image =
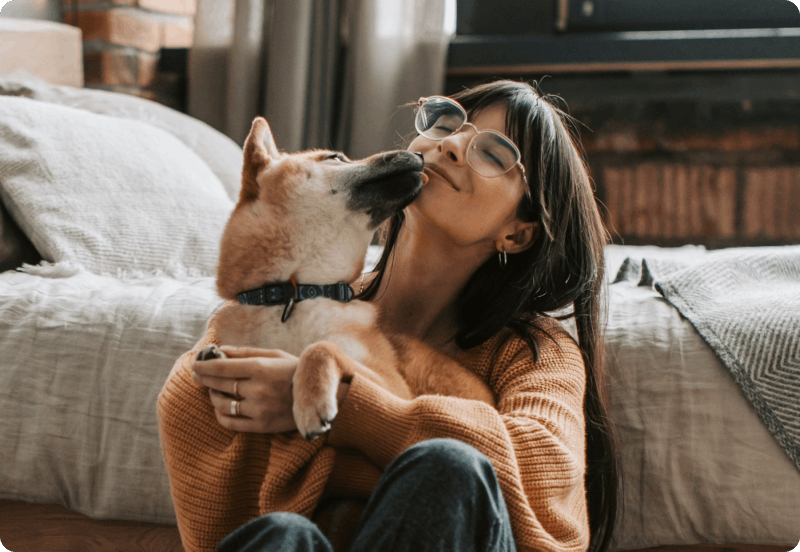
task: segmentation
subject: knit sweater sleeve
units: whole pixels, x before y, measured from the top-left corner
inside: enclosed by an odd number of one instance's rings
[[[497,399],[496,409],[482,402],[442,396],[423,396],[410,400],[400,399],[363,378],[354,378],[328,438],[332,446],[359,449],[383,470],[396,455],[415,443],[432,438],[449,437],[468,443],[484,453],[492,462],[498,477],[510,516],[516,544],[520,551],[584,551],[588,548],[589,535],[585,485],[585,425],[583,413],[583,400],[585,389],[585,369],[579,347],[558,322],[544,318],[538,326],[552,337],[540,336],[538,362],[524,340],[505,330],[487,343],[460,356],[459,360],[487,380]]]
[[[206,389],[191,378],[192,360],[203,345],[218,343],[211,324],[208,332],[196,346],[177,360],[159,396],[158,403],[159,430],[164,461],[169,475],[172,498],[183,545],[186,552],[212,552],[226,535],[253,518],[268,512],[287,511],[310,516],[321,496],[334,465],[335,450],[324,446],[322,440],[306,441],[296,431],[272,435],[230,431],[218,423]]]

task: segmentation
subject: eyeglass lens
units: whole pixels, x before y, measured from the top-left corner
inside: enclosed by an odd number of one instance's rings
[[[499,176],[510,170],[519,160],[517,151],[513,144],[504,136],[493,131],[479,131],[470,143],[467,153],[467,162],[477,173],[487,177]],[[416,116],[415,125],[418,132],[424,137],[438,141],[457,132],[466,123],[466,115],[459,105],[449,99],[429,98],[419,108]]]

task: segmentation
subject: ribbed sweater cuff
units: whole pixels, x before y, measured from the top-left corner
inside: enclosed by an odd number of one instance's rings
[[[328,444],[338,448],[352,448],[363,451],[376,464],[383,469],[409,445],[408,438],[414,428],[411,415],[412,405],[411,401],[401,399],[365,378],[356,375],[352,379],[349,390],[333,423],[328,438]]]

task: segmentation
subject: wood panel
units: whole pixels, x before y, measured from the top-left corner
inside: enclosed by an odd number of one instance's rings
[[[32,504],[18,501],[0,500],[0,539],[5,549],[14,552],[184,552],[176,526],[129,521],[95,520],[58,505]]]
[[[793,545],[780,546],[770,545],[744,544],[698,544],[696,545],[675,545],[655,547],[633,551],[624,551],[627,552],[787,552]]]
[[[95,520],[69,510],[63,506],[32,504],[16,501],[0,500],[0,540],[6,549],[13,552],[184,552],[176,526],[125,521]],[[743,544],[702,544],[664,546],[624,552],[787,552],[793,545],[782,546]]]
[[[730,238],[736,236],[736,168],[705,165],[653,162],[643,162],[623,167],[608,166],[603,168],[602,183],[607,211],[607,224],[613,235],[623,237],[674,239],[688,239],[704,237]]]
[[[769,167],[767,168],[753,168],[745,171],[745,186],[743,208],[744,235],[750,238],[766,236],[797,240],[800,236],[800,167]]]

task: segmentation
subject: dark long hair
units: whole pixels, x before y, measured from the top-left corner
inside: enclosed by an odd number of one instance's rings
[[[482,344],[506,325],[524,338],[538,359],[536,319],[552,312],[567,309],[574,316],[587,376],[584,409],[586,428],[586,484],[590,533],[589,552],[605,552],[609,547],[617,516],[620,479],[618,462],[607,405],[601,320],[604,316],[604,246],[607,242],[607,234],[599,213],[574,122],[550,97],[542,95],[535,85],[505,80],[477,86],[452,95],[472,117],[481,109],[498,104],[506,106],[506,133],[520,149],[529,184],[516,213],[523,222],[539,222],[540,232],[532,246],[522,252],[508,256],[505,269],[494,256],[483,264],[470,279],[457,300],[458,346],[465,350]],[[382,231],[383,253],[375,269],[377,273],[362,295],[362,299],[371,300],[378,291],[405,217],[401,212],[386,223]]]

